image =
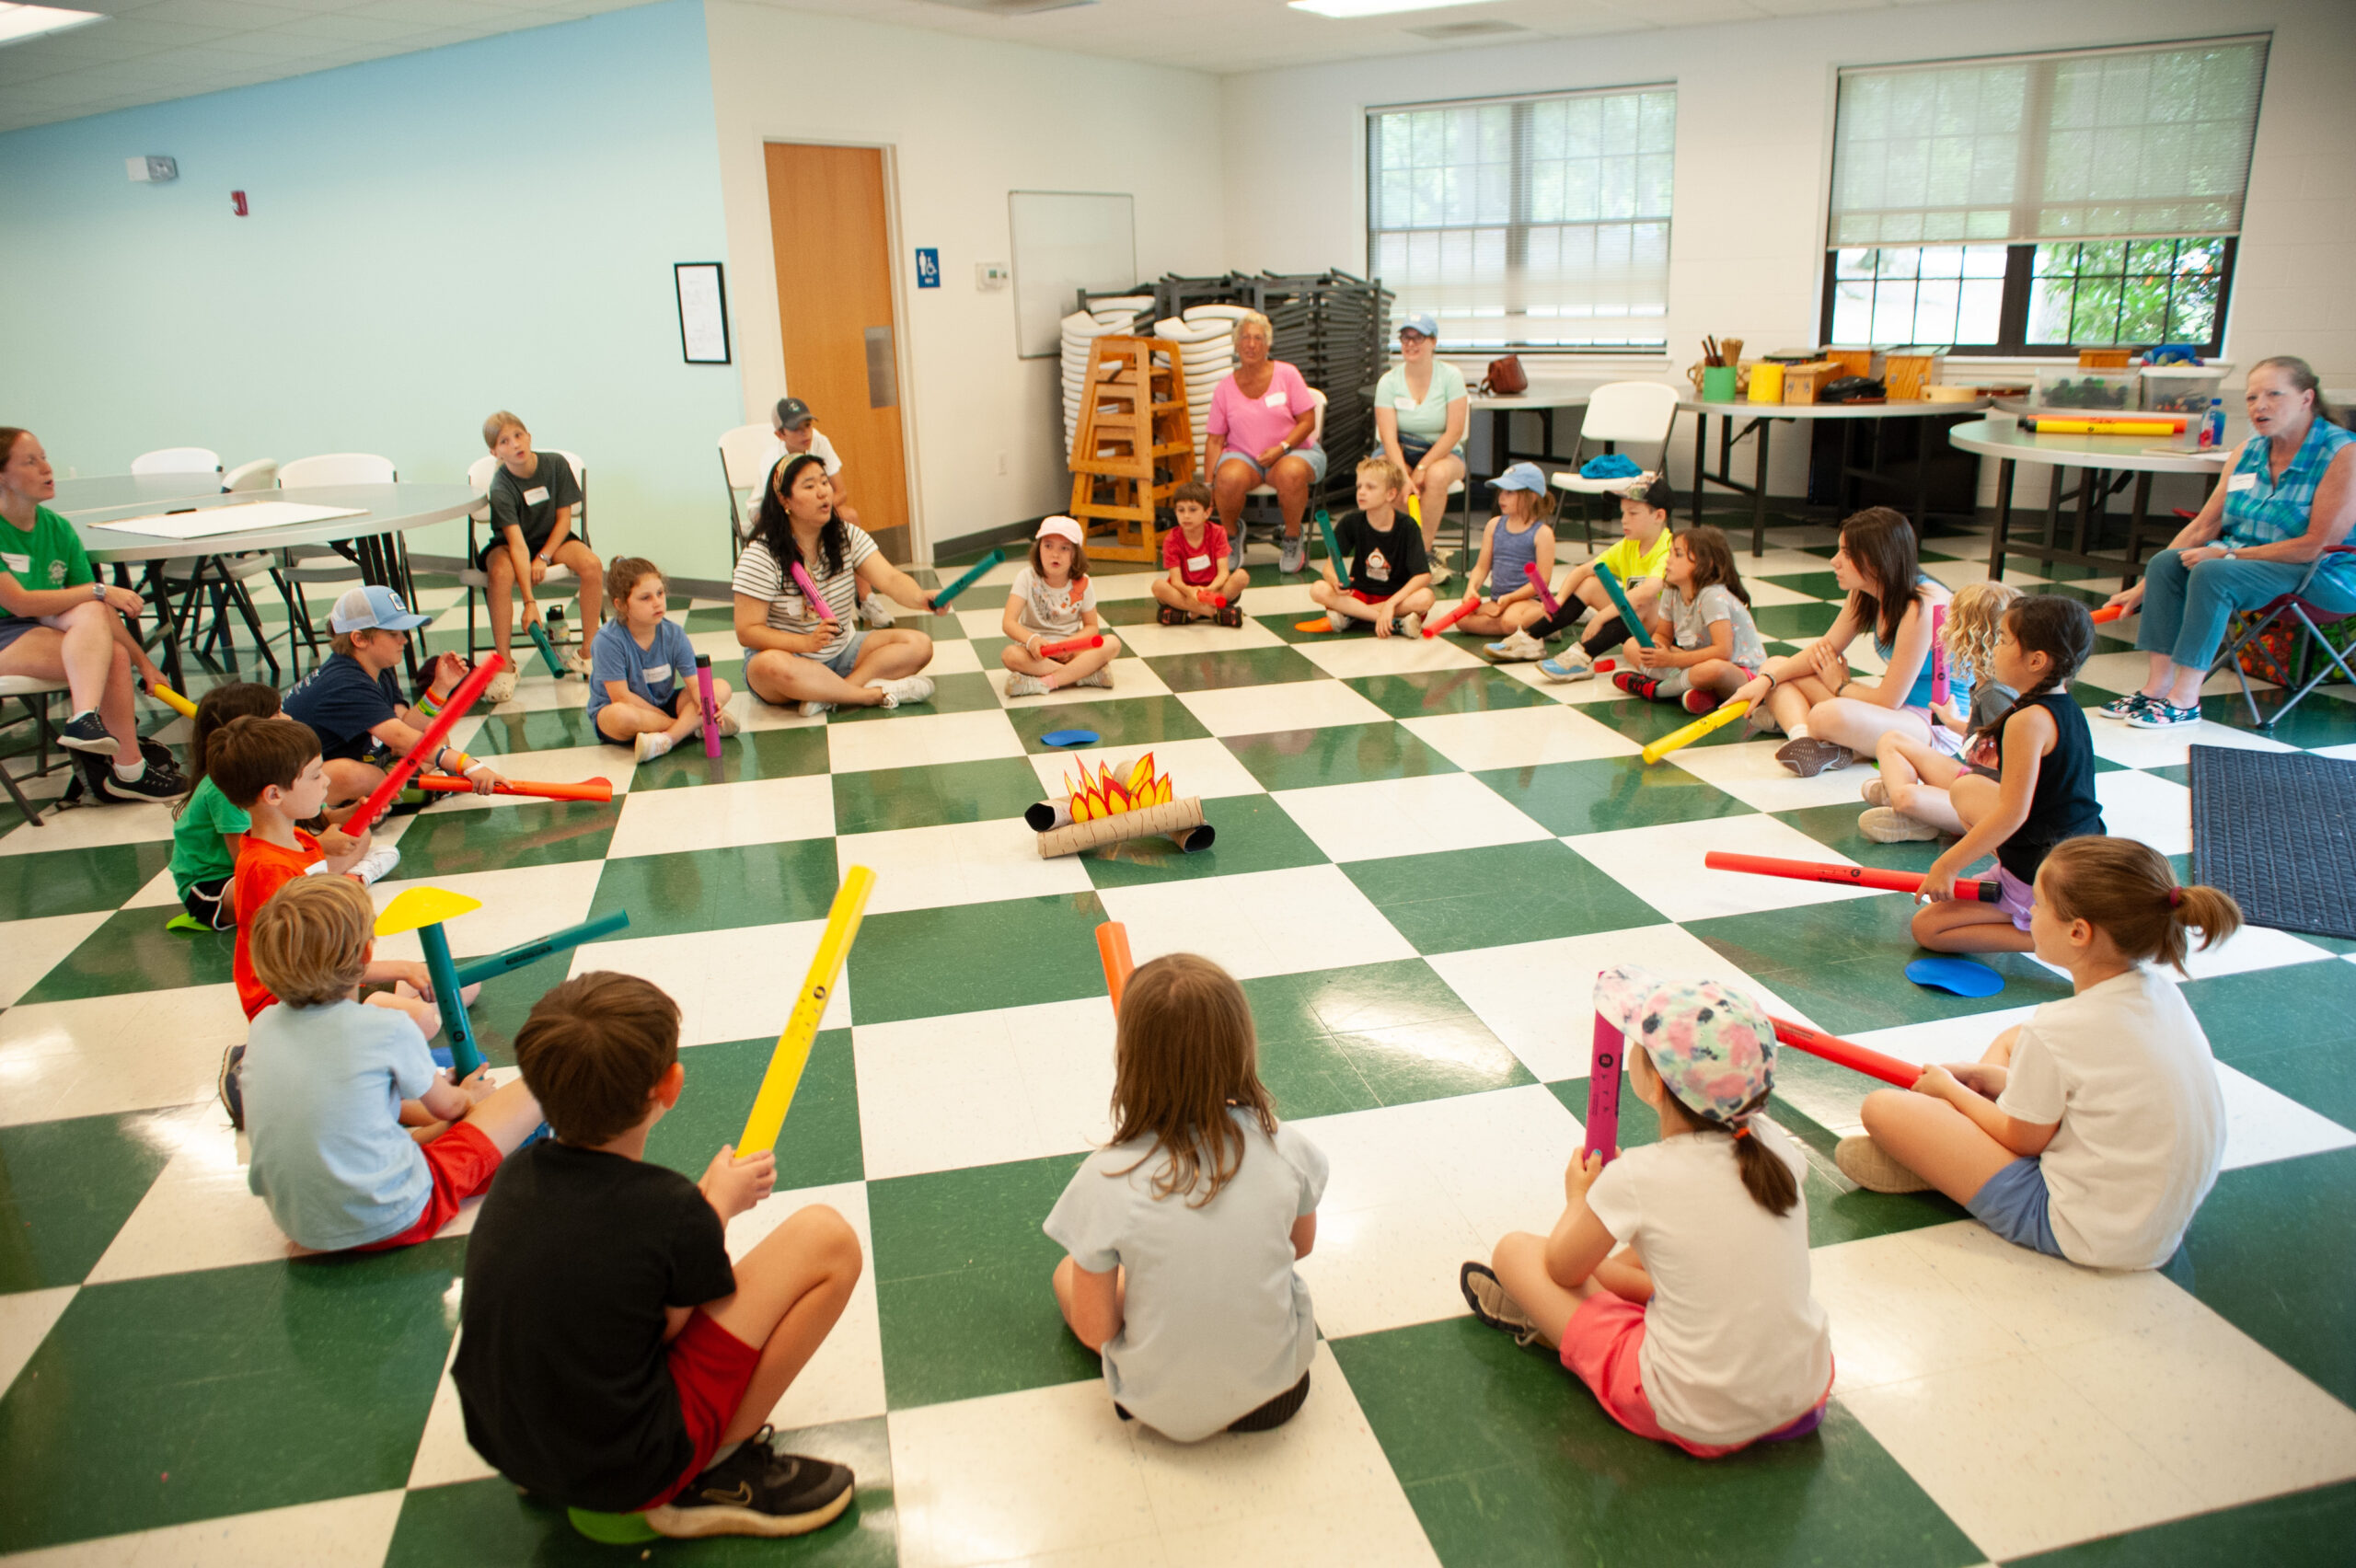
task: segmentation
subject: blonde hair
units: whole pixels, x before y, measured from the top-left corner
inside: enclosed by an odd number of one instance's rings
[[[1150,1136],[1153,1145],[1135,1165],[1109,1175],[1126,1176],[1161,1152],[1168,1161],[1150,1184],[1156,1200],[1186,1193],[1189,1207],[1207,1205],[1240,1169],[1248,1144],[1230,1108],[1243,1110],[1272,1137],[1277,1126],[1272,1098],[1256,1075],[1256,1035],[1247,1001],[1229,972],[1208,959],[1184,953],[1164,956],[1138,968],[1124,989],[1117,1022],[1115,1081],[1112,1097],[1113,1145]]]
[[[375,912],[368,894],[346,877],[322,874],[297,878],[283,884],[252,917],[247,939],[249,958],[257,977],[283,1002],[298,1008],[327,1005],[346,998],[363,979],[374,934]]]
[[[1236,319],[1231,337],[1240,338],[1249,329],[1254,329],[1273,347],[1273,327],[1268,317],[1259,311],[1248,311]]]
[[[1356,473],[1362,478],[1374,471],[1382,475],[1393,494],[1403,494],[1408,489],[1407,478],[1397,464],[1386,455],[1379,453],[1361,460],[1357,466]]]
[[[1992,677],[1993,647],[2004,616],[2022,596],[2019,589],[2004,583],[1984,581],[1967,583],[1953,594],[1944,626],[1944,643],[1952,676],[1959,682],[1978,686]]]
[[[2202,951],[2227,939],[2243,925],[2243,911],[2231,894],[2207,885],[2178,885],[2167,859],[2149,846],[2133,839],[2090,836],[2065,840],[2049,852],[2038,871],[2038,884],[2056,914],[2065,920],[2084,919],[2108,936],[2121,956],[2135,963],[2154,959],[2185,973],[2191,929],[2200,929]]]
[[[528,431],[528,427],[514,413],[501,409],[490,415],[483,423],[482,432],[486,448],[491,450],[507,429],[512,428]]]

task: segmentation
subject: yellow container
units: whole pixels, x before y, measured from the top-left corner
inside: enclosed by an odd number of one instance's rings
[[[1781,363],[1762,361],[1754,363],[1750,368],[1748,388],[1749,401],[1755,403],[1780,403],[1783,399],[1784,366]]]

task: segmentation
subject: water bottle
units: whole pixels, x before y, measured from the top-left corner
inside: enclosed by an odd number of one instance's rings
[[[2200,449],[2208,451],[2223,444],[2224,418],[2222,397],[2212,397],[2200,426],[2198,444]]]

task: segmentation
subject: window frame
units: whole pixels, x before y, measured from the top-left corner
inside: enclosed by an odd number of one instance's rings
[[[1669,351],[1671,317],[1667,288],[1675,231],[1675,128],[1672,110],[1669,211],[1663,214],[1542,223],[1529,216],[1532,181],[1530,161],[1519,157],[1509,168],[1510,214],[1501,225],[1476,225],[1472,227],[1503,227],[1509,291],[1529,300],[1519,271],[1528,262],[1530,233],[1532,229],[1659,224],[1663,229],[1663,283],[1659,315],[1654,318],[1630,315],[1618,320],[1657,322],[1658,336],[1583,344],[1516,340],[1464,342],[1445,339],[1468,352],[1604,357],[1658,356]],[[1674,79],[1438,99],[1362,105],[1359,146],[1362,162],[1361,201],[1367,275],[1396,298],[1402,288],[1380,279],[1377,259],[1381,236],[1447,229],[1378,228],[1373,219],[1380,209],[1379,185],[1382,172],[1376,155],[1380,117],[1431,110],[1463,110],[1502,104],[1526,116],[1539,104],[1562,100],[1680,91]],[[1527,150],[1530,139],[1518,129],[1510,139],[1515,149]]]
[[[2043,343],[2027,341],[2027,329],[2035,289],[2034,266],[2038,242],[2008,244],[1996,342],[1957,342],[1947,345],[1958,355],[2013,358],[2072,358],[2084,349],[2145,348],[2154,345],[2137,343]],[[2219,236],[2133,236],[2118,243],[2221,239],[2217,302],[2212,338],[2195,345],[2204,360],[2222,356],[2229,319],[2239,235]],[[1827,246],[1823,259],[1819,341],[1829,345],[1840,341],[1832,334],[1839,282],[1837,256],[1842,249],[1959,248],[1970,241],[1943,241],[1908,246],[1847,247]],[[2111,243],[2108,240],[2056,240],[2047,244]]]

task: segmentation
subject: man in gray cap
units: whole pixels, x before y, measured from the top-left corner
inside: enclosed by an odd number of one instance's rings
[[[827,438],[817,427],[817,417],[803,399],[791,396],[779,399],[772,413],[776,444],[768,455],[764,470],[773,473],[777,465],[791,456],[812,452],[820,456],[832,489],[834,513],[850,526],[860,526],[860,515],[848,501],[848,487],[842,477],[843,463]],[[881,628],[894,624],[893,611],[885,601],[870,594],[863,581],[858,584],[859,614],[869,625]]]

